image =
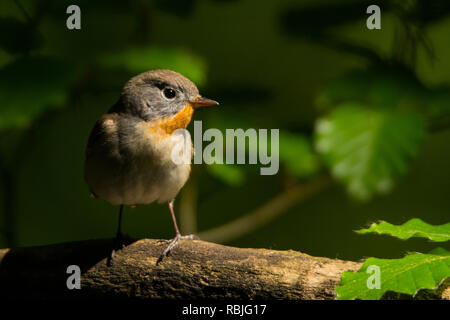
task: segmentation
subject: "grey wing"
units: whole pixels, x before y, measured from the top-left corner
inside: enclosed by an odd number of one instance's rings
[[[119,121],[119,116],[116,113],[103,115],[96,123],[93,128],[89,137],[86,152],[84,175],[86,181],[92,193],[97,197],[102,198],[111,202],[108,198],[116,193],[120,193],[119,186],[121,185],[120,176],[120,171],[122,159],[120,151],[119,130],[118,131]]]
[[[106,152],[112,156],[120,156],[119,141],[119,118],[118,114],[115,113],[111,114],[106,114],[101,117],[95,124],[90,134],[88,141],[86,152],[86,158],[100,152],[102,153]]]

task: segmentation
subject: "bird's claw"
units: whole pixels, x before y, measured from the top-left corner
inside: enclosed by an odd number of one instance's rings
[[[179,241],[181,239],[193,240],[197,240],[200,238],[197,235],[193,234],[184,236],[180,235],[179,237]],[[176,237],[172,239],[158,239],[157,242],[162,243],[170,244],[171,242],[175,240]]]
[[[171,254],[171,252],[177,244],[179,240],[185,240],[183,239],[190,240],[199,239],[198,236],[194,235],[194,234],[183,236],[181,234],[177,234],[174,239],[168,240],[162,239],[158,241],[161,242],[168,243],[168,245],[161,255],[160,256],[157,261],[158,265],[163,259]]]
[[[116,237],[113,242],[113,246],[108,257],[107,258],[107,266],[111,266],[112,264],[113,259],[114,261],[116,251],[120,250],[126,247],[124,235],[122,233],[118,233]]]

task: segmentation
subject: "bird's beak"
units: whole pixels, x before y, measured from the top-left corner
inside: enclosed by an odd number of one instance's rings
[[[220,104],[218,102],[211,99],[205,98],[206,97],[197,96],[197,97],[189,101],[191,105],[195,108],[206,106],[216,106]]]

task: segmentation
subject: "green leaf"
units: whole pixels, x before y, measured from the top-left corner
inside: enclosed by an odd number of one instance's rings
[[[214,164],[216,163],[205,166],[209,173],[225,183],[232,186],[236,186],[240,185],[244,182],[245,178],[245,174],[243,170],[236,165],[222,164]]]
[[[51,109],[62,107],[69,92],[68,91],[70,87],[74,82],[76,75],[74,66],[48,57],[29,57],[16,60],[4,66],[0,71],[0,100],[2,104],[0,111],[0,130],[9,128],[22,127],[26,126],[44,111]]]
[[[284,131],[280,131],[279,140],[279,152],[280,160],[286,167],[288,173],[296,177],[303,178],[312,176],[318,171],[320,166],[318,157],[313,151],[310,141],[305,137],[298,134],[294,134]]]
[[[315,143],[317,151],[323,156],[326,164],[331,170],[334,177],[346,186],[351,195],[361,200],[367,200],[377,193],[385,193],[391,190],[396,179],[407,171],[410,160],[416,155],[425,133],[424,119],[417,113],[401,113],[383,109],[370,110],[355,103],[348,103],[342,105],[334,110],[326,117],[319,119],[316,125],[316,138]]]
[[[430,225],[424,222],[420,219],[415,218],[408,221],[402,225],[393,225],[387,222],[383,221],[379,223],[373,223],[369,228],[365,229],[358,230],[357,232],[361,234],[373,233],[390,235],[402,239],[408,239],[412,237],[418,237],[427,238],[433,241],[442,242],[450,240],[450,223],[438,226]]]
[[[407,255],[400,259],[385,259],[371,258],[367,259],[359,271],[355,273],[346,270],[342,275],[340,285],[335,287],[338,300],[344,300],[355,299],[372,300],[379,299],[388,291],[392,291],[405,294],[414,295],[419,289],[435,289],[444,280],[450,276],[450,252],[443,249],[439,249],[438,254],[431,252],[427,254],[416,253]],[[380,288],[369,288],[369,284],[373,284],[372,280],[374,275],[374,270],[369,266],[374,266],[379,267],[380,273]]]
[[[153,69],[169,69],[181,73],[198,85],[204,84],[206,79],[206,64],[198,57],[184,49],[171,49],[156,47],[135,47],[106,55],[99,61],[104,67],[123,68],[134,73],[139,73]]]

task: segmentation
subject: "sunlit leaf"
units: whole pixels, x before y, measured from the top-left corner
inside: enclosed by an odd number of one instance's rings
[[[287,170],[291,175],[302,178],[310,176],[318,172],[319,167],[319,159],[313,151],[310,141],[305,137],[298,134],[294,134],[281,130],[280,132],[279,151],[280,161],[285,165]]]
[[[362,200],[366,200],[375,194],[388,192],[394,184],[397,178],[406,172],[411,159],[415,156],[425,134],[424,121],[420,115],[413,113],[402,113],[381,109],[371,110],[356,104],[349,103],[336,108],[331,114],[318,120],[316,126],[316,149],[322,155],[332,174],[337,180],[345,184],[350,194]]]
[[[156,47],[137,47],[126,49],[113,53],[108,54],[100,59],[98,62],[107,67],[124,68],[129,71],[135,73],[139,73],[153,69],[168,69],[176,71],[182,74],[190,79],[198,85],[204,84],[206,79],[206,65],[202,59],[184,49],[172,49]]]
[[[433,241],[441,242],[450,240],[450,223],[445,224],[436,226],[428,224],[424,222],[420,219],[414,218],[401,225],[394,225],[384,221],[377,223],[373,223],[369,228],[365,229],[358,230],[357,232],[361,234],[371,233],[384,234],[389,235],[403,239],[408,239],[412,237],[418,237],[427,238]]]
[[[61,61],[46,57],[30,57],[16,60],[4,66],[0,71],[0,99],[1,103],[0,114],[0,129],[25,126],[29,124],[36,117],[43,112],[49,109],[62,107],[65,100],[68,94],[68,90],[76,78],[75,67]]]
[[[335,288],[338,299],[343,300],[357,299],[368,300],[379,299],[388,291],[413,295],[420,289],[434,289],[438,287],[441,282],[450,276],[450,253],[443,248],[433,251],[427,254],[416,253],[408,255],[400,259],[385,259],[371,258],[367,259],[359,271],[355,272],[345,271],[342,275],[340,285]],[[380,271],[380,285],[379,289],[372,286],[374,278],[368,279],[374,276],[377,267]]]

